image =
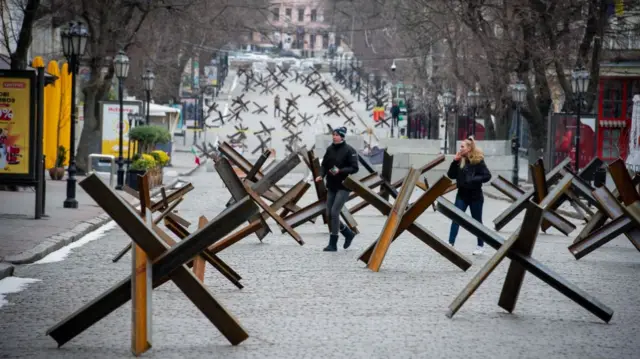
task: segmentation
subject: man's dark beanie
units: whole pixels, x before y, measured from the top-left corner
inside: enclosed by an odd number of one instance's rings
[[[333,133],[334,132],[337,133],[340,137],[344,138],[346,135],[347,131],[346,127],[341,127],[334,129]]]

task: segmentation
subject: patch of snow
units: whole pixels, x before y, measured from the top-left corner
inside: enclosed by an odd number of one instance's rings
[[[5,298],[5,294],[10,294],[17,293],[25,289],[27,285],[32,283],[39,282],[41,279],[22,278],[11,276],[0,280],[0,308],[9,303]]]
[[[91,232],[84,236],[80,239],[56,251],[49,254],[40,260],[33,263],[36,264],[44,264],[58,262],[63,261],[70,254],[73,249],[78,248],[90,242],[98,239],[104,236],[106,232],[116,227],[116,223],[113,221],[111,221],[106,224]]]

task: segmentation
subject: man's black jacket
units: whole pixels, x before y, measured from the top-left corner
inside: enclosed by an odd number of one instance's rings
[[[448,177],[456,180],[457,187],[458,189],[457,196],[468,203],[485,199],[481,188],[483,183],[489,182],[491,178],[491,174],[483,160],[476,164],[472,164],[467,160],[463,168],[460,168],[460,161],[453,160],[447,174]]]
[[[337,144],[333,143],[328,147],[322,161],[322,164],[320,170],[320,176],[324,178],[326,177],[326,184],[327,188],[334,191],[341,190],[348,190],[342,183],[348,175],[357,173],[359,168],[358,163],[358,155],[355,149],[347,144],[344,141]],[[337,175],[331,174],[329,170],[335,166],[340,170]]]

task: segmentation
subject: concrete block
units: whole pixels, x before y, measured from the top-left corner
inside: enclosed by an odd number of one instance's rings
[[[409,139],[387,138],[381,138],[379,142],[378,146],[382,148],[387,148],[390,154],[401,153],[432,154],[440,154],[440,140]]]

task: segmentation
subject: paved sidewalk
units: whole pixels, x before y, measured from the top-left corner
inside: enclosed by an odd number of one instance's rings
[[[110,218],[104,212],[78,184],[76,191],[76,198],[79,204],[78,209],[69,209],[63,208],[63,203],[66,198],[66,180],[54,181],[47,179],[45,211],[46,217],[39,220],[34,220],[35,193],[33,189],[28,189],[17,192],[0,191],[0,227],[4,231],[0,237],[0,279],[12,275],[13,271],[13,265],[33,263],[50,253],[79,239],[108,222]],[[166,186],[173,186],[179,180],[179,176],[189,176],[197,169],[192,155],[180,154],[174,154],[173,166],[165,169],[164,182]],[[133,204],[137,206],[138,200],[121,191],[122,196]],[[108,174],[99,173],[100,177],[108,183]],[[78,176],[78,183],[86,177]],[[158,187],[155,192],[159,191]]]

